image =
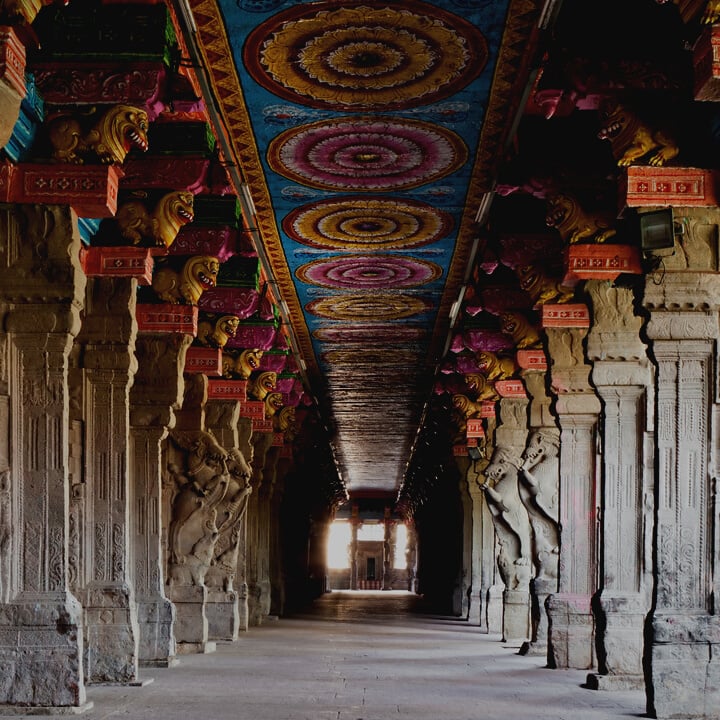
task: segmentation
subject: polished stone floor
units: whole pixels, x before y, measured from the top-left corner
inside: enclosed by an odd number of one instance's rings
[[[583,688],[586,672],[545,669],[543,658],[518,655],[518,648],[504,645],[498,636],[487,634],[461,620],[424,614],[417,598],[407,593],[334,591],[322,597],[304,614],[267,621],[263,626],[249,629],[236,643],[218,643],[216,653],[182,657],[176,668],[143,670],[141,678],[153,681],[141,687],[89,687],[88,699],[94,706],[79,717],[91,720],[120,719],[129,720],[342,720],[605,720],[646,717],[644,691],[620,692],[596,691]]]

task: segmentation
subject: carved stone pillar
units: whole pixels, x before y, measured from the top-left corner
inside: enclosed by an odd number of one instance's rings
[[[391,540],[392,530],[392,522],[387,517],[384,521],[383,554],[382,558],[383,564],[383,572],[381,590],[392,590],[392,580],[391,573],[392,567],[393,549]]]
[[[248,631],[249,623],[247,569],[248,537],[248,523],[253,500],[253,480],[252,476],[254,471],[252,465],[254,450],[251,440],[252,436],[252,420],[241,416],[238,421],[238,450],[242,453],[243,457],[250,466],[250,492],[245,508],[244,516],[240,526],[240,531],[238,542],[237,566],[234,586],[237,595],[238,607],[238,627],[240,632]]]
[[[351,539],[349,551],[350,555],[350,590],[358,590],[358,530],[361,522],[354,517],[351,521]],[[410,571],[408,568],[408,577],[410,577]]]
[[[212,564],[207,573],[205,581],[208,588],[208,598],[205,610],[208,621],[209,640],[236,640],[240,627],[238,596],[234,584],[237,568],[240,539],[245,529],[245,512],[251,490],[249,483],[252,470],[238,447],[238,426],[240,406],[238,401],[210,400],[206,406],[206,424],[224,448],[231,448],[228,468],[231,479],[227,494],[219,510],[217,523],[219,535]]]
[[[720,302],[720,278],[717,253],[718,211],[681,209],[674,212],[685,216],[682,244],[677,238],[673,257],[667,257],[663,276],[649,276],[645,288],[644,305],[651,315],[646,329],[657,366],[656,458],[657,466],[655,549],[656,566],[655,605],[649,621],[650,631],[647,672],[649,712],[656,717],[717,718],[720,705],[720,620],[717,613],[717,599],[720,595],[717,482],[718,412],[717,349]]]
[[[411,592],[417,592],[417,532],[413,522],[407,522],[407,536],[406,565],[408,584],[407,589]]]
[[[591,610],[591,598],[597,588],[596,507],[596,463],[597,429],[600,403],[589,382],[590,365],[585,362],[583,343],[589,324],[589,315],[585,306],[545,305],[543,309],[543,322],[547,338],[550,361],[551,388],[556,397],[555,408],[560,428],[560,468],[559,519],[561,530],[559,592],[549,597],[547,603],[549,618],[549,641],[548,662],[551,667],[587,669],[594,667],[594,622]]]
[[[587,356],[593,362],[592,381],[603,403],[602,429],[603,473],[600,538],[602,544],[600,586],[596,601],[596,612],[600,617],[597,642],[599,674],[588,675],[588,686],[617,689],[644,688],[643,662],[645,618],[650,608],[652,587],[652,454],[648,451],[652,443],[653,375],[640,334],[642,319],[634,314],[634,294],[630,288],[615,287],[605,281],[588,281],[585,286],[591,297],[593,306],[593,325],[588,337]]]
[[[85,612],[86,633],[85,666],[88,682],[130,683],[136,681],[138,672],[138,633],[137,611],[130,573],[129,548],[130,525],[129,506],[129,391],[137,366],[134,350],[137,327],[135,316],[137,281],[133,279],[91,278],[88,282],[87,306],[78,343],[82,346],[85,381],[85,476],[89,491],[86,509],[90,561],[87,566],[90,573],[82,596]]]
[[[140,636],[139,654],[140,664],[145,666],[166,667],[175,663],[176,647],[174,631],[175,609],[165,592],[165,555],[163,550],[161,506],[162,490],[161,444],[175,423],[175,412],[181,405],[184,387],[183,374],[186,352],[192,340],[191,335],[166,333],[162,334],[140,334],[136,341],[138,368],[130,395],[132,408],[130,412],[133,482],[132,516],[133,522],[134,578]]]
[[[503,593],[503,638],[506,642],[525,641],[530,638],[530,602],[529,587],[532,574],[531,533],[529,518],[518,491],[518,470],[527,436],[527,397],[504,397],[499,402],[501,423],[495,431],[495,447],[490,463],[484,470],[485,482],[481,485],[492,517],[499,546],[497,562],[500,576],[505,586]]]
[[[75,219],[69,207],[25,206],[21,210],[7,209],[0,210],[0,307],[4,310],[3,327],[7,335],[7,395],[10,407],[9,448],[3,449],[1,491],[9,503],[1,519],[11,521],[0,533],[0,552],[9,569],[3,571],[2,593],[6,601],[0,609],[0,704],[50,707],[87,706],[82,661],[84,641],[81,606],[68,587],[69,474],[69,408],[68,365],[73,339],[78,332],[86,282],[79,263],[80,240]]]
[[[520,649],[522,654],[546,656],[548,648],[548,619],[545,604],[548,596],[558,591],[560,536],[558,520],[559,464],[559,431],[550,408],[551,400],[546,391],[546,363],[543,351],[533,351],[543,359],[520,372],[531,400],[529,416],[529,439],[522,457],[522,465],[518,476],[520,496],[527,510],[532,530],[532,547],[535,575],[531,584],[532,606],[532,625],[531,640]]]
[[[259,626],[269,613],[271,600],[269,570],[269,534],[270,530],[269,495],[268,487],[264,487],[267,456],[272,440],[272,433],[264,432],[253,432],[252,440],[253,448],[253,493],[250,497],[248,512],[247,582],[248,586],[248,621],[250,626]]]
[[[461,584],[458,590],[460,605],[460,616],[468,619],[470,607],[470,595],[472,590],[471,586],[474,580],[472,570],[473,536],[474,531],[472,517],[473,508],[469,489],[470,485],[469,470],[472,462],[468,456],[456,455],[455,462],[459,472],[459,495],[462,508],[462,551],[461,574]]]

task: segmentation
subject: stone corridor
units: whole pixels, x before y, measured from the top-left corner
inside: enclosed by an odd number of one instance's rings
[[[307,611],[251,628],[236,643],[220,642],[215,653],[183,656],[175,667],[143,670],[143,687],[91,686],[87,698],[94,706],[81,716],[90,720],[153,720],[164,716],[176,720],[400,720],[476,720],[480,718],[511,720],[612,720],[645,716],[643,691],[597,692],[582,687],[586,674],[579,670],[544,670],[542,658],[517,655],[518,648],[459,619],[423,613],[422,598],[401,591],[379,592],[335,591],[318,598]]]

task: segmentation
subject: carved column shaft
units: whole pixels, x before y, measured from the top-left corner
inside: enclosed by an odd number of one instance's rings
[[[551,387],[556,397],[555,406],[560,428],[559,522],[561,529],[558,593],[548,597],[549,625],[549,662],[551,666],[588,669],[594,666],[594,623],[591,611],[591,597],[597,588],[598,556],[596,544],[597,526],[597,427],[601,404],[589,383],[590,366],[585,362],[583,342],[588,330],[582,327],[546,327],[551,370]]]
[[[131,505],[133,522],[134,576],[140,635],[139,655],[141,665],[162,667],[175,664],[176,646],[174,633],[175,609],[165,593],[165,558],[163,550],[161,504],[162,490],[161,444],[175,423],[175,410],[180,407],[184,387],[182,370],[185,362],[185,354],[192,340],[191,336],[174,334],[150,335],[140,334],[135,342],[138,367],[131,393],[131,451],[133,480]]]
[[[5,461],[7,468],[0,486],[10,501],[12,525],[2,544],[10,547],[11,566],[4,595],[10,601],[2,607],[0,626],[0,704],[39,706],[81,706],[86,702],[82,658],[83,646],[82,609],[68,587],[69,483],[69,403],[68,370],[71,345],[80,327],[80,313],[85,285],[79,262],[80,241],[72,212],[66,207],[25,206],[21,211],[4,209],[0,215],[0,307],[10,309],[3,321],[8,336],[8,367],[6,375],[10,401],[9,456]]]
[[[86,396],[86,478],[91,490],[89,513],[90,519],[91,576],[84,593],[87,632],[86,669],[89,682],[130,682],[136,680],[138,667],[138,638],[137,611],[129,571],[129,495],[128,491],[129,391],[136,368],[134,348],[137,327],[135,317],[136,279],[97,279],[89,280],[87,309],[78,341],[84,347],[83,362],[87,384]]]
[[[350,567],[351,571],[350,578],[350,590],[358,590],[358,531],[360,522],[354,518],[351,522],[350,562]]]

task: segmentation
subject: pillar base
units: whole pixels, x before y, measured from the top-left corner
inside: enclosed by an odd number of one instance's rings
[[[177,654],[188,654],[188,652],[205,652],[204,648],[208,643],[208,622],[205,610],[207,599],[207,588],[203,585],[173,585],[168,588],[168,596],[175,606],[176,614],[176,620],[174,629]],[[191,647],[201,648],[187,651]]]
[[[585,685],[588,689],[610,691],[645,690],[645,681],[643,676],[639,676],[634,674],[628,675],[588,673]]]
[[[469,605],[467,615],[467,623],[476,626],[482,626],[482,617],[483,609],[482,598],[479,593],[471,593],[468,597]]]
[[[548,644],[548,667],[567,669],[592,669],[595,664],[594,639],[594,618],[590,609],[590,595],[560,593],[549,596],[546,603],[549,619]]]
[[[94,703],[91,701],[79,706],[63,707],[37,707],[11,706],[0,704],[0,716],[44,716],[67,715],[79,715],[88,711],[94,707]]]
[[[238,599],[235,592],[227,592],[210,588],[208,591],[205,612],[208,622],[208,639],[213,640],[219,640],[234,641],[238,639],[239,625]]]
[[[504,585],[494,585],[487,589],[487,600],[486,615],[487,629],[489,633],[498,634],[502,634],[503,628],[503,599]]]
[[[153,596],[148,595],[137,599],[139,638],[139,663],[141,667],[172,667],[178,663],[175,659],[176,649],[174,630],[176,615],[175,607],[169,599],[158,594]]]
[[[28,593],[9,605],[4,606],[2,631],[0,638],[0,706],[23,705],[26,712],[36,707],[57,708],[84,707],[86,698],[82,664],[83,644],[82,609],[76,598],[69,593],[60,592],[56,594],[44,593]]]
[[[208,641],[195,643],[178,641],[177,644],[177,655],[202,654],[210,654],[216,652],[217,647],[215,641]]]
[[[130,587],[125,584],[102,585],[98,584],[91,584],[84,597],[86,639],[85,648],[85,662],[86,680],[87,684],[106,683],[128,684],[137,680],[138,672],[138,634],[137,611]]]
[[[529,590],[506,590],[503,594],[503,641],[508,643],[515,642],[522,643],[529,640],[530,634],[530,597]]]

